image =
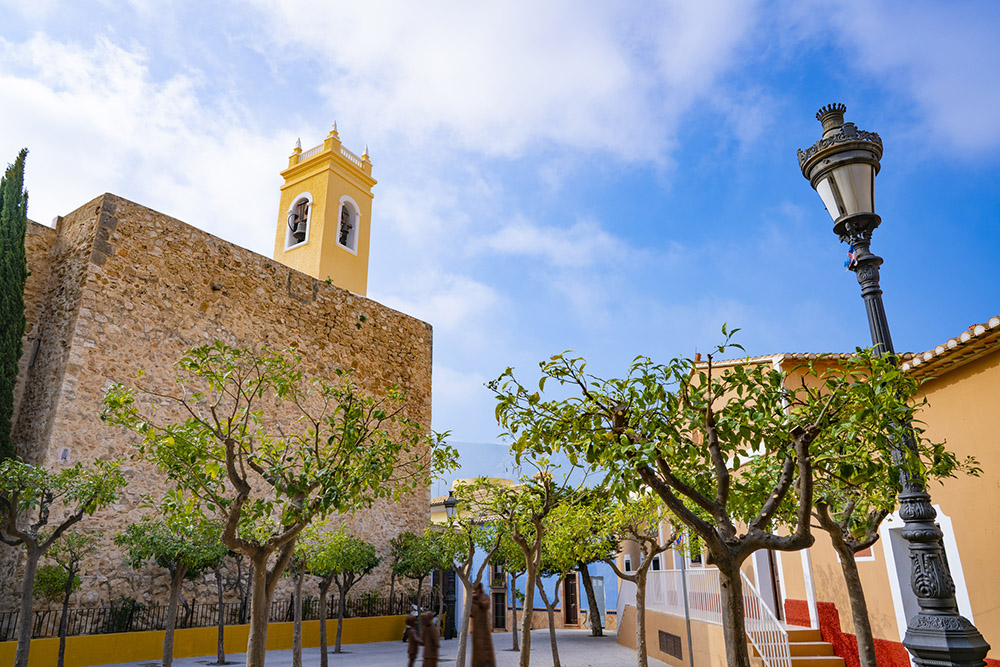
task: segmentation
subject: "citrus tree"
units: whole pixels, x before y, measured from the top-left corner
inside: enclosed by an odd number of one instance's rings
[[[54,472],[11,458],[0,461],[0,542],[25,549],[24,574],[20,598],[16,653],[13,667],[28,667],[32,628],[33,585],[39,561],[70,527],[115,501],[126,482],[116,462],[96,461],[93,467],[85,468],[79,464]]]
[[[785,374],[769,364],[735,361],[718,368],[714,359],[734,348],[724,327],[725,341],[703,363],[678,357],[662,365],[643,357],[636,359],[623,379],[600,379],[586,372],[585,361],[562,353],[542,363],[538,390],[521,385],[510,368],[491,385],[498,395],[497,416],[515,439],[515,448],[547,454],[556,450],[605,468],[636,490],[646,487],[655,492],[670,511],[704,542],[709,562],[718,568],[723,602],[723,624],[729,666],[750,667],[745,634],[740,566],[757,549],[792,551],[811,546],[810,518],[813,505],[813,454],[862,430],[889,446],[900,434],[897,418],[908,410],[905,400],[892,390],[893,363],[862,353],[830,369],[812,366],[800,370],[798,384],[787,383]],[[889,389],[887,398],[898,408],[885,413],[872,409],[872,384]],[[543,399],[546,381],[558,382],[560,395]]]
[[[466,653],[475,584],[481,583],[483,574],[490,561],[499,547],[503,532],[498,522],[491,521],[491,516],[481,501],[495,486],[489,479],[480,478],[474,484],[456,484],[455,497],[458,503],[456,516],[450,518],[437,537],[443,558],[443,567],[452,567],[463,587],[463,606],[460,627],[456,663],[460,667],[466,665]],[[473,574],[475,555],[480,551],[485,555]]]
[[[406,531],[395,536],[390,539],[389,548],[390,588],[389,597],[393,604],[395,604],[395,589],[396,579],[400,577],[405,577],[406,564],[405,562],[409,550],[418,538],[416,534]]]
[[[252,566],[250,625],[247,653],[247,667],[264,666],[269,608],[277,582],[292,556],[296,537],[313,520],[334,513],[354,511],[379,499],[395,499],[428,483],[434,469],[452,466],[456,452],[443,443],[443,436],[428,436],[419,424],[405,416],[406,393],[395,386],[388,387],[380,398],[366,395],[353,379],[353,371],[336,369],[332,377],[307,378],[301,369],[301,359],[294,351],[252,350],[216,343],[191,349],[176,364],[182,375],[170,391],[114,385],[105,396],[104,418],[140,434],[136,452],[157,465],[178,488],[196,498],[223,523],[222,542],[232,551],[247,556]],[[162,417],[156,408],[168,408]]]
[[[338,592],[338,621],[334,652],[340,654],[347,595],[351,588],[374,570],[381,561],[374,546],[367,542],[351,535],[342,525],[337,531],[313,531],[306,537],[304,550],[306,566],[311,573],[321,577],[319,602],[321,610],[320,625],[320,667],[328,667],[326,625],[328,615],[328,593],[331,585],[336,585]]]
[[[497,549],[494,553],[491,562],[503,567],[505,575],[509,577],[512,609],[512,624],[511,628],[512,650],[519,651],[517,619],[517,605],[522,597],[516,586],[517,578],[525,573],[525,566],[524,555],[519,545],[514,541],[509,532],[502,531]]]
[[[57,663],[58,667],[63,667],[65,658],[65,651],[69,603],[72,593],[80,588],[81,582],[79,575],[83,559],[97,549],[98,535],[93,531],[69,530],[58,541],[54,543],[46,554],[47,558],[55,562],[56,566],[62,571],[65,582],[60,596],[62,606],[60,615],[59,632],[59,649]]]
[[[58,565],[46,564],[37,567],[33,589],[33,595],[36,600],[40,599],[51,603],[59,603],[80,589],[83,580],[78,576],[69,576],[68,572]],[[51,608],[42,612],[46,617],[52,612]],[[35,621],[38,622],[37,611]]]
[[[674,518],[666,509],[659,497],[645,489],[628,495],[608,508],[606,527],[619,542],[632,541],[641,549],[638,567],[632,571],[624,571],[619,568],[615,559],[610,558],[606,560],[618,577],[636,584],[636,634],[638,667],[645,667],[648,663],[648,652],[646,643],[645,606],[646,580],[655,556],[671,548],[677,539],[678,533]]]
[[[294,581],[292,602],[293,616],[292,663],[292,667],[302,667],[302,654],[303,644],[302,633],[303,611],[303,586],[305,578],[308,572],[307,567],[307,551],[310,545],[300,536],[296,541],[286,572]]]
[[[823,452],[814,455],[815,483],[813,517],[816,526],[829,534],[833,547],[838,555],[849,599],[861,667],[876,667],[875,645],[865,596],[855,560],[856,554],[873,546],[878,539],[881,523],[896,507],[896,499],[902,488],[898,450],[891,449],[879,434],[860,430],[852,438],[834,442]],[[882,376],[866,385],[871,409],[901,424],[910,423],[912,448],[907,450],[908,465],[904,465],[904,471],[916,470],[925,481],[941,480],[961,474],[977,475],[981,472],[974,458],[960,459],[942,443],[933,442],[926,438],[920,421],[911,421],[914,410],[920,410],[927,401],[919,396],[920,382],[900,369],[887,369]]]
[[[599,524],[601,520],[593,514],[594,505],[582,502],[579,492],[568,496],[547,515],[542,523],[543,535],[539,565],[536,575],[538,590],[547,612],[553,667],[561,667],[555,629],[555,608],[559,606],[561,588],[565,580],[581,561],[606,557],[612,549],[607,539],[601,539]],[[553,595],[550,600],[543,581],[547,578],[553,581]]]
[[[561,502],[565,502],[571,494],[571,490],[555,478],[555,467],[549,466],[547,459],[529,460],[539,470],[532,477],[522,476],[518,484],[511,486],[496,486],[484,501],[488,509],[502,530],[508,534],[521,553],[524,563],[525,581],[524,608],[525,618],[522,622],[519,667],[528,667],[530,660],[531,631],[532,621],[530,616],[534,599],[537,576],[542,567],[542,547],[545,534],[545,519]]]
[[[423,582],[442,566],[445,557],[438,535],[433,532],[426,531],[420,535],[409,534],[413,537],[403,537],[399,559],[394,566],[394,570],[402,577],[416,580],[417,584],[415,596],[415,604],[419,606],[421,598]],[[400,536],[409,535],[405,533]]]
[[[170,581],[162,663],[163,667],[171,667],[173,656],[173,641],[180,593],[185,578],[195,579],[226,555],[226,549],[220,539],[222,528],[220,524],[206,519],[190,501],[185,502],[174,495],[161,503],[163,510],[160,518],[144,517],[115,536],[115,542],[124,549],[126,562],[134,568],[142,568],[150,561],[170,572]]]

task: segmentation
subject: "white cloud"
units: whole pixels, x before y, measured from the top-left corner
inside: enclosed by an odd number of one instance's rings
[[[512,1],[487,3],[402,2],[330,3],[314,0],[292,3],[258,0],[275,41],[258,46],[267,56],[283,60],[319,56],[326,62],[328,99],[340,114],[357,118],[371,135],[391,129],[419,144],[439,143],[445,148],[458,146],[492,155],[521,156],[550,142],[581,149],[607,151],[626,159],[663,159],[681,116],[733,61],[751,26],[756,4],[732,0],[693,3],[679,0],[645,12],[602,3]]]
[[[473,323],[482,322],[487,314],[494,313],[501,304],[501,299],[493,288],[463,275],[449,274],[433,269],[428,269],[400,275],[396,284],[398,289],[393,293],[372,296],[378,301],[429,323],[435,328],[435,332],[454,333],[458,331],[472,333],[473,328]]]
[[[11,155],[23,145],[30,150],[25,182],[29,190],[29,216],[42,222],[67,213],[107,190],[167,213],[244,246],[270,255],[277,204],[278,172],[291,145],[282,132],[257,133],[237,111],[225,105],[207,106],[198,98],[203,83],[197,72],[176,73],[161,81],[153,77],[147,55],[138,47],[127,48],[101,37],[88,46],[60,42],[44,35],[37,35],[22,43],[0,42],[0,98],[17,102],[0,105],[0,126],[17,129],[0,136],[0,154]]]
[[[917,125],[906,131],[915,145],[923,145],[931,152],[957,150],[967,155],[993,154],[1000,143],[1000,127],[995,118],[1000,102],[1000,42],[997,38],[997,26],[1000,22],[1000,6],[987,2],[941,3],[918,0],[906,3],[874,2],[834,5],[825,2],[796,0],[784,4],[785,38],[797,49],[803,48],[812,40],[831,40],[841,47],[839,56],[863,77],[862,81],[869,86],[873,81],[891,91],[904,95],[907,101],[890,112],[905,119],[912,110]]]
[[[488,249],[499,253],[544,259],[548,264],[562,268],[584,268],[596,263],[619,259],[627,253],[627,246],[623,241],[603,230],[595,220],[581,220],[568,228],[543,227],[521,217],[517,218],[494,233],[475,240],[474,247]]]
[[[454,410],[461,410],[470,405],[481,404],[492,398],[492,394],[485,386],[487,379],[483,374],[477,371],[464,371],[456,370],[442,364],[435,364],[433,369],[434,381],[434,401],[449,406]]]

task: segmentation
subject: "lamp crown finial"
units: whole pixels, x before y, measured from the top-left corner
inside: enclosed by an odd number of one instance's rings
[[[824,138],[832,131],[840,127],[844,124],[844,114],[846,111],[846,105],[839,103],[831,103],[820,108],[816,114],[816,118],[823,124]]]

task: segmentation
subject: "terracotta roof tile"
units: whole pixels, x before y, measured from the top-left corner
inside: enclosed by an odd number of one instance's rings
[[[930,350],[916,354],[902,365],[902,369],[923,377],[939,374],[958,367],[978,358],[1000,346],[1000,315],[991,318],[986,322],[970,326],[967,330]]]

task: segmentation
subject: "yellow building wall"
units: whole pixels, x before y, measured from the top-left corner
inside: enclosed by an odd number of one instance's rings
[[[148,660],[158,661],[162,656],[164,631],[153,631],[67,637],[65,667],[79,667]],[[345,619],[342,644],[352,644],[399,640],[403,634],[406,615],[397,616]],[[210,627],[175,630],[174,658],[215,656],[217,648],[217,628]],[[59,640],[55,638],[32,639],[29,667],[50,667],[57,663]],[[293,623],[270,623],[268,630],[267,650],[285,650],[291,648]],[[249,625],[225,627],[224,642],[226,654],[246,653]],[[319,621],[303,621],[303,647],[319,647]],[[17,642],[0,642],[0,665],[13,665]],[[329,620],[327,624],[329,645],[333,646],[337,625],[337,620]]]
[[[687,635],[684,618],[646,610],[646,643],[648,655],[675,667],[689,667]],[[724,636],[722,626],[691,620],[691,640],[694,656],[693,664],[699,667],[727,667]],[[618,642],[632,649],[636,649],[636,607],[627,605],[619,622],[617,637]],[[677,658],[659,650],[659,634],[661,630],[680,637],[682,644],[682,658]]]
[[[297,149],[290,159],[289,167],[280,173],[284,180],[281,190],[274,248],[274,259],[320,280],[330,280],[333,284],[360,295],[366,296],[371,226],[372,188],[377,182],[371,178],[371,163],[364,157],[360,167],[344,154],[339,140],[334,132],[327,138],[319,152],[300,160],[301,151]],[[287,216],[292,203],[307,192],[312,198],[309,226],[306,242],[286,250]],[[338,244],[341,198],[346,195],[351,198],[359,210],[360,221],[357,231],[356,253]]]
[[[934,441],[945,440],[949,448],[961,458],[975,456],[983,472],[980,477],[964,476],[929,486],[932,500],[952,521],[976,626],[993,648],[989,657],[997,657],[1000,644],[1000,578],[997,563],[998,544],[994,518],[1000,503],[1000,348],[990,354],[927,382],[923,388],[929,404],[918,417],[925,422],[926,435]]]

